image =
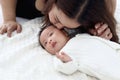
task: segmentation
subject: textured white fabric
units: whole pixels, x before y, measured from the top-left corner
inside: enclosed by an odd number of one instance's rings
[[[60,62],[62,61],[57,60],[57,58],[56,57],[55,62],[58,62],[55,65],[57,70],[66,74],[71,74],[77,71],[78,70],[84,73],[86,73],[92,76],[94,76],[100,79],[101,80],[120,80],[120,52],[119,54],[120,49],[120,45],[114,42],[109,41],[95,36],[91,36],[86,34],[78,34],[77,36],[69,40],[68,42],[61,51],[67,53],[68,53],[69,56],[72,57],[73,61],[66,63]]]
[[[120,23],[120,0],[115,0],[117,1],[115,13],[115,17],[118,23]]]
[[[29,21],[22,25],[22,29],[23,27],[22,33],[18,34],[16,34],[16,32],[13,33],[11,38],[8,38],[5,33],[5,35],[0,35],[0,80],[90,80],[93,78],[89,77],[87,79],[87,75],[78,73],[72,74],[74,75],[67,76],[60,73],[55,70],[53,60],[53,56],[52,56],[44,50],[41,47],[38,42],[38,33],[42,24],[41,23],[41,18],[38,18],[30,21]]]

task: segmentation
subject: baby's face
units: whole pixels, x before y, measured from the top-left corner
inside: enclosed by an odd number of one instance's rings
[[[50,26],[48,27],[42,31],[40,38],[41,39],[39,39],[42,45],[49,53],[54,54],[57,52],[59,52],[64,46],[67,42],[69,38],[68,38],[66,34],[65,36],[65,33],[58,29],[52,26]]]

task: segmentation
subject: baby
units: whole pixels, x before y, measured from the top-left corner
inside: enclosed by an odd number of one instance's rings
[[[79,71],[88,74],[88,75],[96,77],[101,80],[120,80],[120,55],[119,57],[120,51],[120,45],[114,42],[100,38],[95,36],[91,36],[88,34],[78,34],[74,37],[70,39],[70,38],[65,31],[62,31],[58,29],[51,25],[51,26],[46,27],[40,32],[39,39],[40,44],[50,53],[57,56],[57,58],[55,58],[55,66],[57,70],[63,73],[67,74],[71,74],[77,71]]]

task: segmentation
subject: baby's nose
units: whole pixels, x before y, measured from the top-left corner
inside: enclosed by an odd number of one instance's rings
[[[49,44],[51,44],[52,40],[49,40]]]

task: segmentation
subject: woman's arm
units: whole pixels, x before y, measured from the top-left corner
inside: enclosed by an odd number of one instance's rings
[[[1,4],[3,16],[3,21],[5,22],[10,20],[15,21],[16,19],[16,15],[15,11],[16,7],[16,1],[18,0],[1,0]]]
[[[116,7],[116,2],[118,1],[114,0],[105,0],[108,8],[113,15],[114,15]]]
[[[36,0],[35,5],[37,10],[42,11],[43,7],[44,9],[45,1],[47,0]]]
[[[19,33],[20,33],[22,29],[20,24],[16,22],[16,8],[17,0],[1,0],[1,5],[3,16],[3,23],[0,27],[0,34],[8,33],[7,34],[7,36],[11,37],[12,32],[16,30],[18,34]]]

